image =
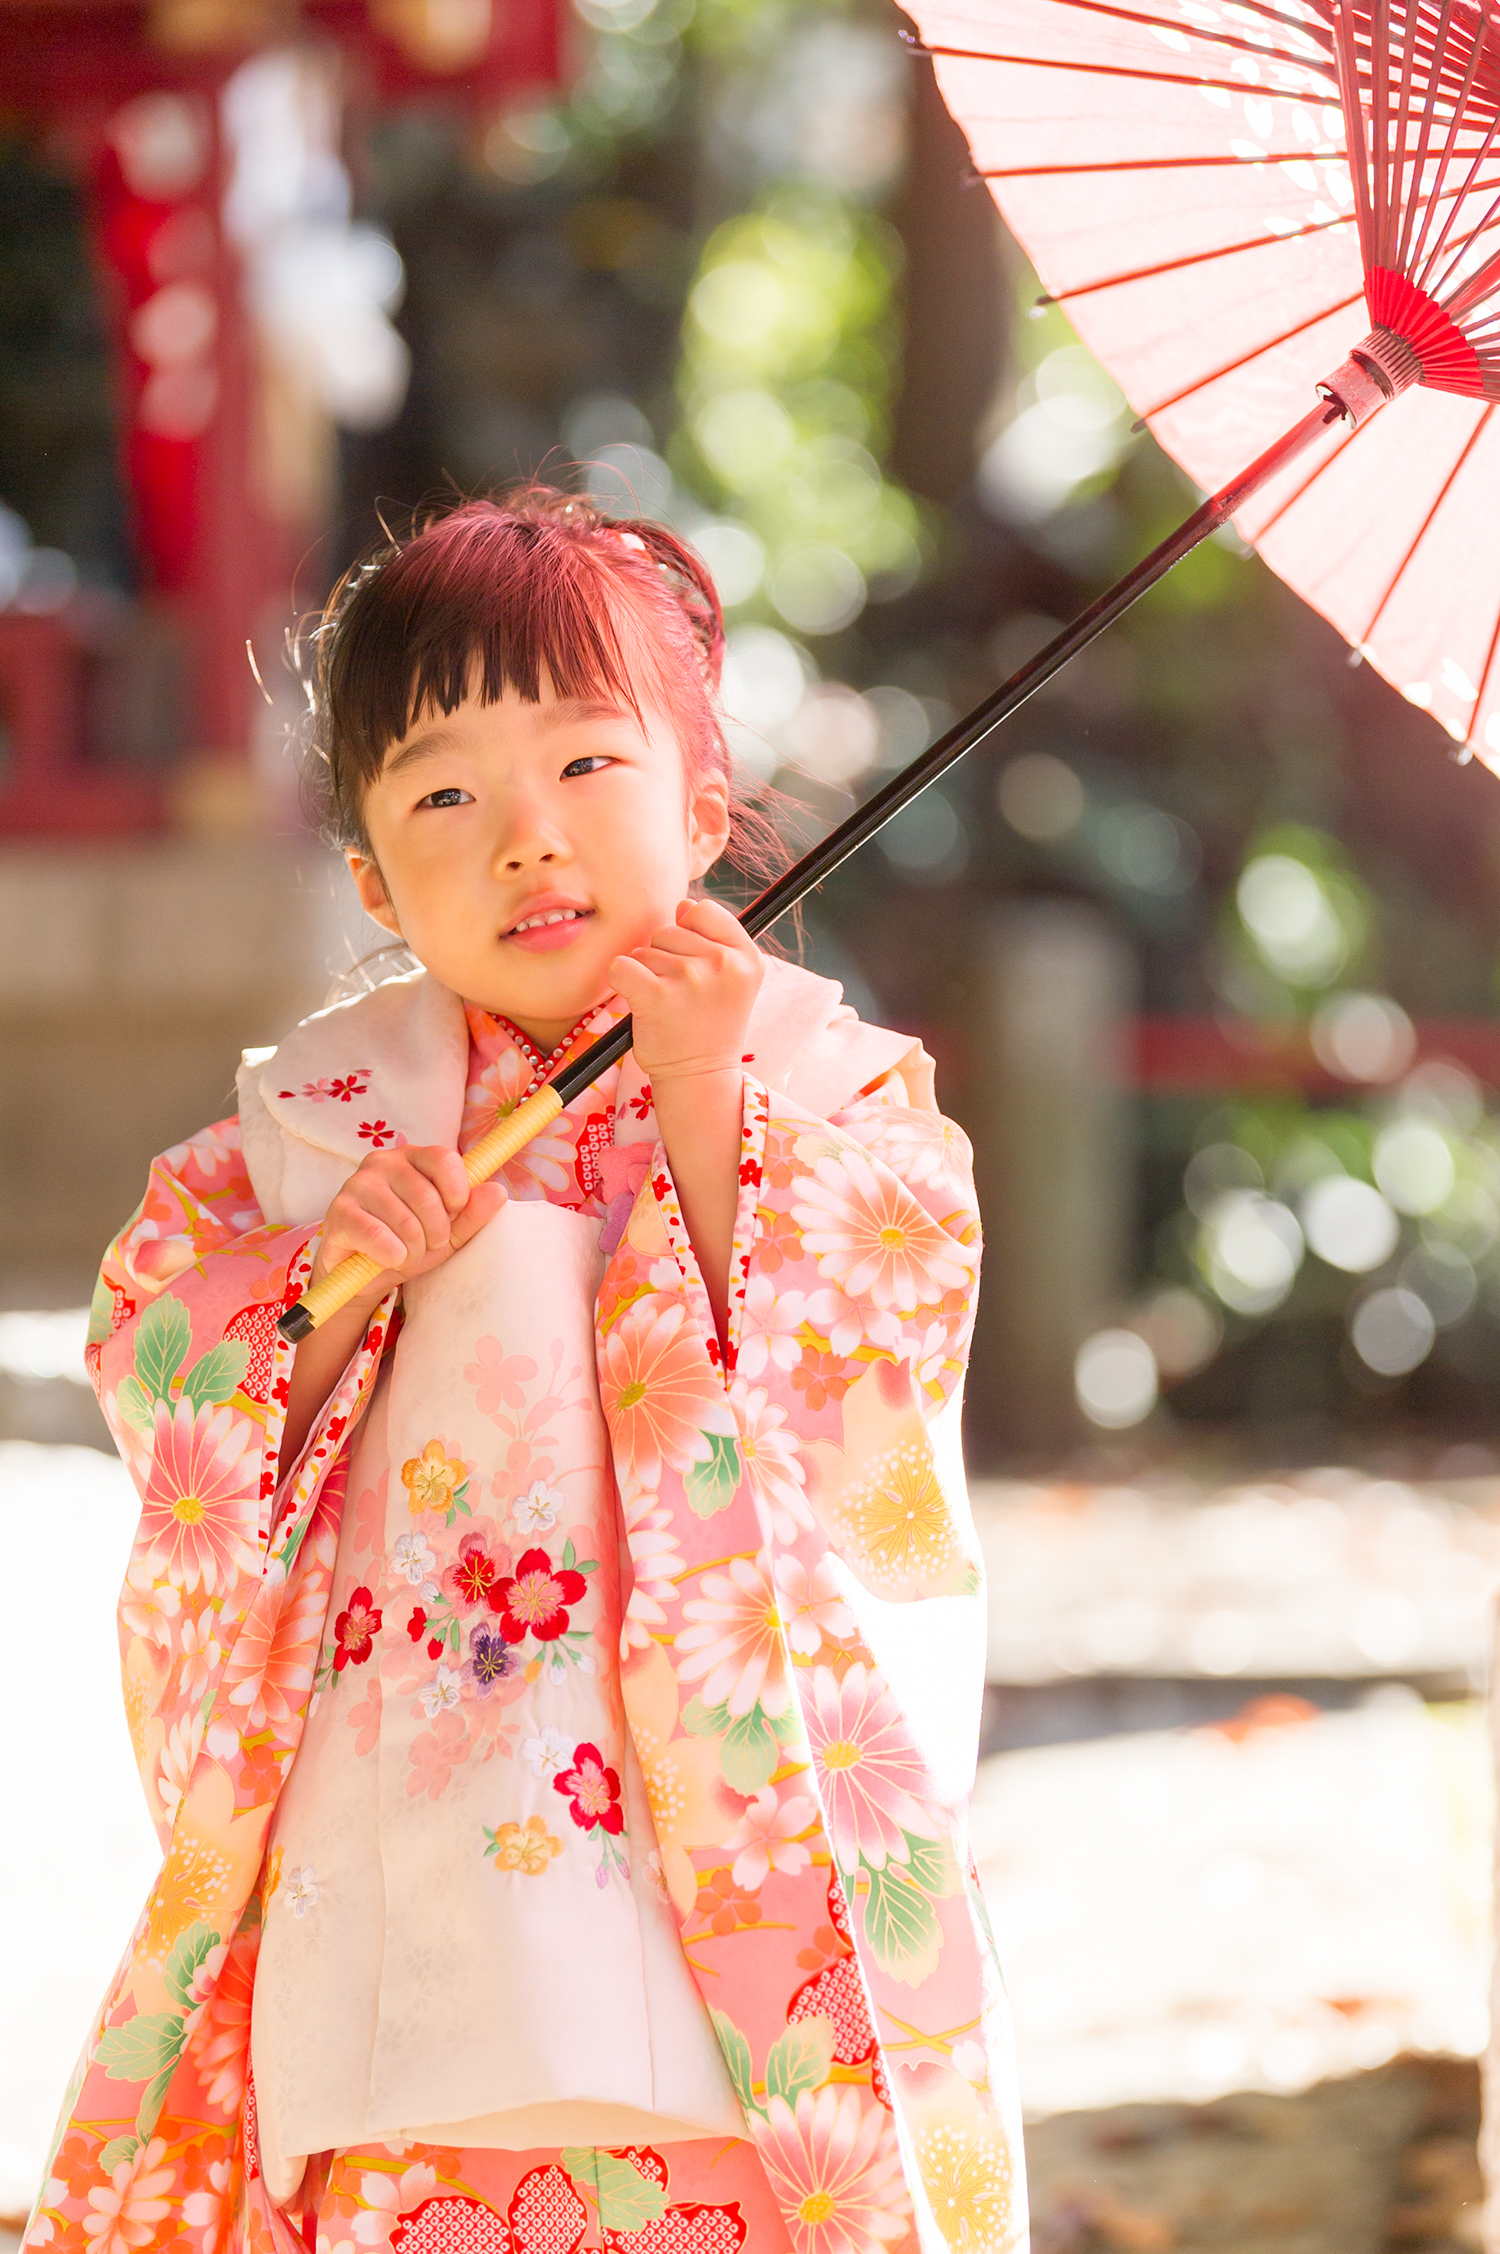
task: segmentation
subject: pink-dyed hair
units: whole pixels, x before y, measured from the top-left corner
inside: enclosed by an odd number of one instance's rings
[[[472,500],[427,518],[344,575],[309,639],[314,764],[308,770],[320,825],[332,843],[369,850],[362,806],[390,746],[405,735],[423,708],[449,713],[473,691],[487,704],[510,689],[536,702],[544,674],[561,698],[622,698],[639,716],[648,707],[664,715],[678,735],[689,789],[710,773],[733,779],[717,701],[724,651],[723,611],[702,560],[663,526],[645,519],[611,520],[575,496],[533,485],[505,498]],[[763,813],[732,799],[732,829],[725,857],[755,880],[768,878],[787,858],[775,830]]]

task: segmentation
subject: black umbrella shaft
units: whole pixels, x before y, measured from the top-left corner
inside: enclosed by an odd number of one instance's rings
[[[1255,491],[1286,466],[1345,412],[1340,404],[1330,399],[1308,414],[1233,482],[1201,504],[1173,534],[1085,609],[992,694],[859,807],[751,903],[740,917],[745,931],[754,938],[797,904],[924,790],[985,739],[1192,550],[1231,519]],[[630,1049],[632,1021],[627,1017],[556,1076],[554,1084],[565,1106]]]

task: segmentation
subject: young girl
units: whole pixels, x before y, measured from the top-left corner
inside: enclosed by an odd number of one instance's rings
[[[626,2254],[1002,2254],[1026,2241],[1005,2005],[965,1830],[983,1678],[983,1594],[957,1439],[979,1243],[965,1140],[934,1110],[929,1060],[906,1037],[861,1025],[831,984],[762,954],[696,885],[736,833],[716,698],[722,620],[702,567],[660,526],[612,524],[560,495],[463,506],[351,575],[322,622],[316,691],[332,818],[364,906],[423,966],[310,1020],[241,1070],[239,1111],[158,1160],[142,1207],[104,1259],[90,1365],[144,1510],[120,1609],[126,1706],[165,1862],[79,2068],[28,2246],[123,2254],[146,2247]],[[635,1049],[488,1184],[470,1192],[457,1154],[629,1009]],[[355,1249],[383,1264],[378,1283],[295,1349],[277,1337],[281,1310]]]

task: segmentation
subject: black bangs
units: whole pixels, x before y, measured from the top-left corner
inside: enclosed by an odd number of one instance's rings
[[[641,719],[648,703],[673,721],[690,772],[705,765],[728,775],[728,756],[713,704],[724,649],[722,615],[707,567],[667,528],[645,520],[614,522],[575,496],[536,486],[506,500],[471,501],[424,523],[345,575],[306,646],[313,659],[308,687],[312,760],[304,771],[312,807],[331,843],[368,850],[362,805],[389,752],[426,709],[448,715],[470,696],[492,704],[508,692],[538,703],[546,681],[560,698],[620,704]]]
[[[561,525],[492,516],[487,523],[463,511],[443,520],[407,549],[353,577],[337,613],[321,675],[331,761],[361,798],[380,773],[386,753],[428,708],[448,715],[470,695],[492,704],[508,690],[531,702],[540,701],[544,677],[561,697],[606,696],[640,710],[595,560],[584,558]]]

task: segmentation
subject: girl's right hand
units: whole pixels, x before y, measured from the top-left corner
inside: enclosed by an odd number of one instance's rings
[[[493,1180],[471,1188],[459,1154],[442,1146],[402,1147],[370,1153],[328,1206],[311,1280],[318,1282],[352,1252],[363,1253],[380,1264],[382,1275],[352,1304],[372,1308],[396,1282],[407,1283],[441,1265],[494,1216],[507,1197],[504,1185]]]

